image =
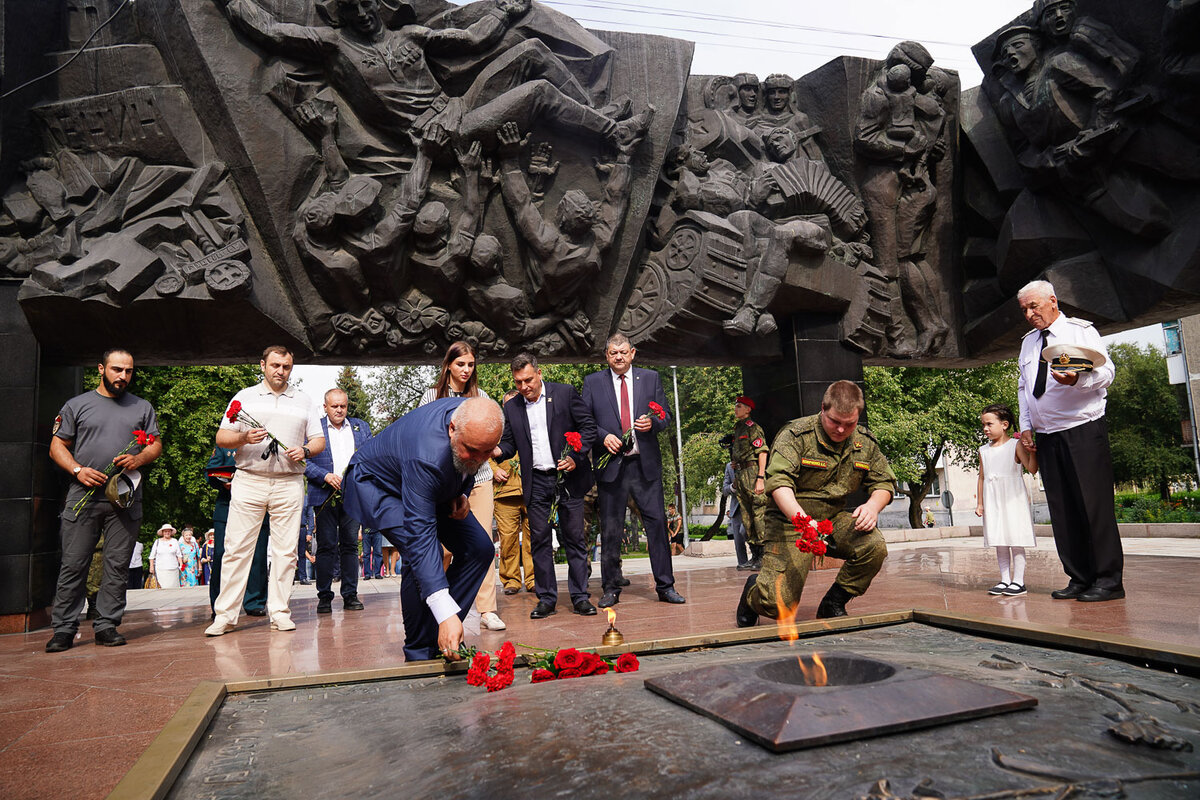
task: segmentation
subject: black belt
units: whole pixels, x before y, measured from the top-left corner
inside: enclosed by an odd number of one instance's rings
[[[533,472],[538,474],[545,475],[556,475],[558,470],[554,469],[543,469],[533,468]]]

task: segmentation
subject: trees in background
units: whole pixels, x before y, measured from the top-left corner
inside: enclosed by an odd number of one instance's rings
[[[380,429],[375,420],[370,396],[363,384],[355,368],[348,366],[344,366],[339,373],[335,385],[346,393],[348,400],[348,416],[361,419],[368,424],[372,431],[376,431]],[[318,397],[316,402],[323,402],[323,397]]]
[[[900,482],[899,492],[909,498],[909,525],[914,528],[921,527],[921,504],[931,491],[936,477],[936,467],[943,454],[967,467],[977,463],[977,450],[982,441],[979,415],[983,408],[994,403],[1008,404],[1016,412],[1017,367],[1013,359],[979,367],[951,370],[910,367],[865,367],[866,403],[870,431],[876,438]]]
[[[1181,423],[1187,408],[1180,409],[1179,390],[1170,384],[1164,355],[1157,349],[1129,344],[1117,344],[1108,349],[1115,368],[1115,378],[1108,390],[1106,413],[1115,479],[1118,483],[1143,482],[1152,484],[1163,500],[1170,500],[1170,479],[1195,473],[1191,450],[1184,445]]]

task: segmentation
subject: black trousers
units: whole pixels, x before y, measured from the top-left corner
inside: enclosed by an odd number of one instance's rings
[[[550,508],[556,488],[556,475],[531,471],[532,483],[528,511],[530,523],[530,544],[534,570],[535,593],[540,600],[556,606],[558,593],[551,533]],[[565,552],[568,565],[568,589],[572,603],[587,599],[588,562],[584,531],[583,497],[567,497],[564,490],[557,507],[557,530],[559,542]]]
[[[315,518],[317,548],[315,567],[315,579],[318,599],[329,600],[333,599],[332,580],[339,567],[341,580],[340,593],[344,599],[357,594],[359,569],[358,548],[359,523],[347,514],[342,502],[331,501]]]
[[[647,539],[647,546],[657,591],[661,593],[674,586],[673,569],[666,525],[661,475],[649,481],[644,480],[637,456],[623,457],[617,456],[621,461],[615,481],[599,483],[597,505],[601,518],[601,576],[604,591],[619,593],[622,587],[618,583],[622,577],[620,548],[624,527],[628,498],[632,496],[640,511]]]
[[[1059,557],[1072,585],[1113,589],[1122,587],[1123,553],[1115,517],[1112,461],[1105,417],[1058,433],[1038,433],[1036,438],[1038,465],[1046,491],[1055,542]]]

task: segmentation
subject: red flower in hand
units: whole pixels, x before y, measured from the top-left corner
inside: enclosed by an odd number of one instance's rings
[[[232,422],[237,422],[237,418],[241,411],[242,405],[240,401],[234,400],[230,404],[225,416]]]
[[[566,432],[564,436],[568,445],[577,452],[583,449],[581,437],[578,432]]]
[[[584,665],[584,655],[574,648],[565,648],[558,651],[554,661],[554,667],[559,670],[570,669],[578,669]]]
[[[554,673],[546,669],[536,669],[532,672],[531,679],[531,683],[538,683],[552,681],[556,679]]]
[[[145,446],[153,439],[148,440],[148,434],[143,430],[138,429],[131,432],[138,445]]]
[[[635,654],[631,653],[624,653],[618,657],[615,667],[616,672],[620,673],[638,671],[640,664]]]
[[[652,401],[648,405],[649,411],[660,420],[664,420],[666,415],[665,411],[660,405]]]

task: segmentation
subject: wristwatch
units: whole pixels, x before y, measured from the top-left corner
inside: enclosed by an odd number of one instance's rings
[[[312,455],[308,447],[305,445],[306,446],[302,446],[302,449],[306,458],[310,458],[313,456]]]
[[[72,473],[74,476],[78,476],[78,475],[81,471],[83,469],[82,465],[77,465],[74,469],[73,467]]]

